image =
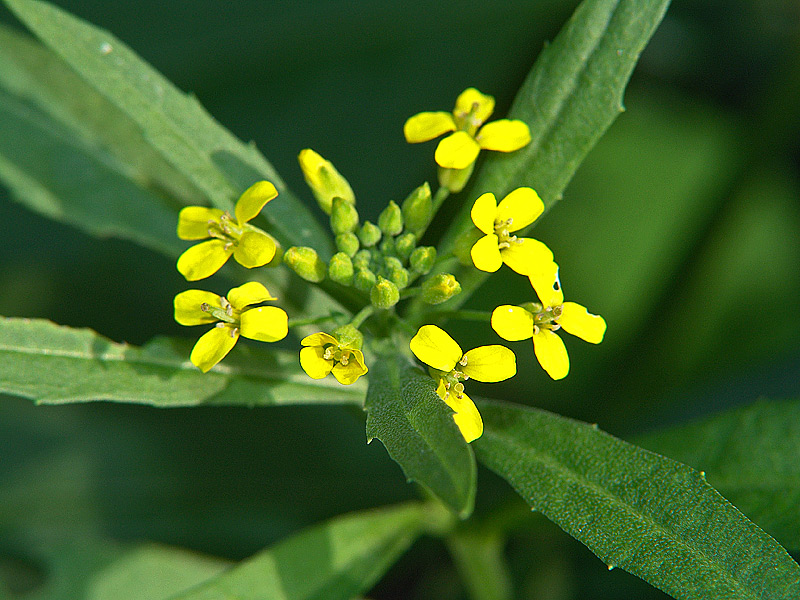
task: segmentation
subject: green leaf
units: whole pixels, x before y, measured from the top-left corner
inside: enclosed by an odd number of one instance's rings
[[[782,401],[760,400],[752,405],[718,414],[698,422],[672,428],[651,434],[637,440],[644,447],[684,463],[704,472],[709,482],[756,522],[792,550],[800,550],[800,463],[797,459],[800,454],[800,400]]]
[[[800,597],[800,568],[781,546],[749,520],[704,481],[702,474],[684,465],[612,437],[592,426],[536,409],[497,402],[483,401],[478,403],[485,422],[485,434],[473,444],[479,460],[509,482],[527,502],[585,545],[611,567],[621,567],[678,599],[738,599],[753,598],[788,599]]]
[[[231,563],[220,559],[196,554],[183,549],[147,544],[129,551],[93,577],[86,595],[86,600],[166,600],[174,595],[211,579],[230,567]]]
[[[385,354],[378,357],[370,371],[370,382],[365,403],[367,412],[366,431],[368,442],[378,438],[385,446],[389,454],[401,467],[408,480],[414,480],[439,498],[452,510],[465,519],[473,510],[476,488],[476,466],[473,452],[462,436],[452,417],[453,412],[436,394],[434,380],[401,356]]]
[[[271,348],[266,350],[239,343],[223,363],[205,375],[188,362],[190,344],[172,340],[156,340],[141,348],[115,343],[88,329],[74,329],[58,326],[47,320],[0,318],[0,391],[34,399],[37,403],[52,404],[105,400],[168,407],[205,405],[230,405],[259,406],[314,403],[363,403],[364,385],[343,386],[331,379],[312,380],[300,369],[297,352]]]
[[[239,600],[299,600],[304,599],[349,600],[358,594],[368,591],[423,530],[429,517],[427,508],[419,503],[399,506],[351,514],[331,520],[297,535],[243,562],[229,571],[196,588],[174,596],[172,600],[218,600],[222,598],[235,598]]]
[[[246,146],[211,117],[194,97],[185,94],[141,59],[128,47],[108,32],[97,28],[47,3],[34,0],[4,0],[11,11],[84,80],[141,129],[145,139],[160,156],[198,189],[211,204],[224,210],[230,210],[235,199],[250,185],[260,179],[269,179],[280,191],[279,201],[273,202],[264,214],[270,225],[270,231],[285,244],[314,245],[324,255],[330,254],[329,236],[311,215],[310,211],[290,194],[272,167],[252,144]]]
[[[510,572],[504,556],[506,540],[502,533],[466,530],[456,532],[447,538],[447,545],[450,553],[472,600],[502,600],[514,598]]]

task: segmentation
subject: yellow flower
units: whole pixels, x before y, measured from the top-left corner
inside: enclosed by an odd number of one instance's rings
[[[483,382],[499,382],[516,375],[516,362],[514,353],[506,347],[498,345],[482,346],[463,353],[460,347],[446,332],[434,325],[424,325],[410,341],[410,348],[417,358],[429,366],[433,378],[438,381],[437,394],[455,413],[453,417],[465,440],[470,442],[480,437],[483,431],[483,424],[480,414],[472,401],[464,392],[464,381],[471,378]]]
[[[269,300],[275,300],[264,286],[257,282],[250,282],[238,287],[231,289],[226,297],[202,290],[188,290],[178,294],[174,300],[174,318],[180,324],[188,326],[216,323],[215,327],[202,336],[195,345],[190,356],[190,361],[202,371],[206,372],[223,359],[233,347],[241,334],[245,337],[259,341],[274,342],[283,339],[288,334],[288,317],[285,311],[275,306],[247,307]]]
[[[536,192],[531,188],[521,187],[509,193],[498,205],[495,196],[491,193],[485,193],[476,200],[471,211],[471,218],[476,227],[485,235],[473,245],[470,253],[475,266],[482,271],[495,272],[504,263],[518,273],[525,275],[552,262],[553,254],[547,246],[537,240],[529,238],[520,238],[511,234],[526,227],[535,221],[544,211],[544,205]]]
[[[187,206],[180,211],[177,232],[179,238],[186,240],[214,239],[193,246],[185,251],[178,259],[177,269],[189,282],[206,278],[218,271],[231,255],[242,265],[248,268],[260,267],[271,261],[276,251],[276,244],[273,238],[258,228],[247,223],[260,213],[266,204],[277,196],[277,191],[271,182],[261,181],[248,188],[237,201],[235,208],[235,220],[226,212],[219,209],[196,206]]]
[[[562,328],[569,333],[595,345],[602,341],[606,328],[606,323],[601,316],[590,314],[585,307],[576,303],[563,301],[563,294],[558,277],[558,265],[553,263],[548,267],[528,276],[542,303],[528,303],[522,306],[502,305],[494,310],[491,319],[491,326],[499,336],[509,341],[517,341],[532,338],[536,358],[552,379],[563,379],[569,372],[569,358],[563,342],[555,332]]]
[[[483,125],[493,112],[495,102],[493,97],[483,94],[474,88],[468,88],[458,96],[453,112],[423,112],[409,118],[404,125],[404,135],[409,144],[428,141],[448,132],[454,132],[439,142],[435,154],[436,163],[443,168],[462,170],[471,166],[475,161],[481,149],[509,152],[514,151],[528,144],[531,138],[528,125],[522,121],[503,119]]]
[[[300,352],[300,363],[305,372],[313,379],[321,379],[332,373],[339,383],[346,385],[352,384],[368,372],[362,351],[354,346],[358,344],[344,340],[338,340],[332,335],[325,333],[317,333],[305,337],[301,342],[303,347]]]

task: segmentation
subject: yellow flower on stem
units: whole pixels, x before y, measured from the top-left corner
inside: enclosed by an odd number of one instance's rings
[[[516,374],[516,361],[514,353],[506,347],[500,345],[482,346],[463,353],[460,347],[445,331],[434,325],[424,325],[410,341],[410,349],[418,359],[429,366],[433,378],[438,381],[437,394],[454,412],[453,418],[466,441],[470,442],[480,437],[483,431],[483,424],[480,414],[472,401],[465,393],[463,382],[471,378],[483,382],[497,382],[505,380]]]
[[[363,353],[357,343],[349,342],[343,339],[338,339],[332,335],[325,333],[316,333],[306,337],[301,341],[300,362],[303,369],[312,379],[321,379],[332,373],[339,383],[346,385],[352,384],[368,372],[364,359]]]
[[[493,193],[485,193],[476,200],[471,210],[471,218],[476,227],[485,235],[473,245],[470,252],[474,265],[482,271],[495,272],[504,263],[518,273],[526,275],[530,272],[535,271],[552,262],[553,254],[545,244],[532,238],[519,238],[513,234],[534,222],[544,211],[543,203],[535,191],[527,187],[521,187],[512,191],[498,204]]]
[[[197,206],[187,206],[180,211],[177,232],[179,239],[190,240],[213,239],[193,246],[185,251],[178,259],[177,269],[189,282],[203,279],[217,272],[232,255],[242,265],[248,268],[260,267],[271,261],[276,252],[276,244],[273,238],[260,229],[247,223],[257,216],[266,204],[277,196],[277,191],[273,184],[267,181],[261,181],[248,188],[241,196],[235,206],[235,219],[228,213],[219,209]]]
[[[179,293],[174,300],[174,318],[179,324],[189,326],[216,323],[215,327],[203,335],[194,346],[189,360],[202,371],[206,372],[223,359],[233,347],[241,335],[250,339],[267,342],[273,342],[283,339],[288,334],[288,316],[284,310],[273,306],[247,307],[270,300],[275,300],[264,286],[257,282],[250,282],[241,286],[231,289],[226,297],[206,291],[193,289]]]
[[[563,342],[555,332],[562,328],[569,333],[595,345],[602,341],[606,328],[606,323],[601,316],[588,313],[587,309],[580,304],[563,301],[563,294],[558,277],[558,265],[553,263],[548,267],[528,276],[541,302],[537,303],[532,302],[521,306],[501,305],[494,310],[491,319],[491,326],[499,336],[509,341],[517,341],[532,338],[535,354],[538,361],[551,378],[557,380],[565,377],[569,370],[569,358]]]
[[[524,121],[504,119],[484,124],[494,110],[494,97],[483,94],[474,88],[468,88],[458,96],[453,112],[423,112],[409,118],[404,125],[404,136],[409,143],[417,143],[431,140],[449,132],[454,132],[439,142],[435,154],[436,163],[443,168],[460,170],[470,167],[475,161],[481,149],[508,152],[514,151],[528,144],[531,138],[528,126]]]

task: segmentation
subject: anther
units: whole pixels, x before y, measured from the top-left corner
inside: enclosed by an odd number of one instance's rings
[[[209,304],[207,302],[203,302],[200,306],[200,310],[203,312],[209,312],[210,308]]]
[[[463,366],[467,366],[468,362],[467,356],[465,355],[464,354],[460,360],[459,359],[459,364]]]

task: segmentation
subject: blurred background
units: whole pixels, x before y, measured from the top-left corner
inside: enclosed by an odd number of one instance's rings
[[[609,332],[599,347],[568,338],[572,369],[568,379],[554,383],[535,365],[529,341],[512,344],[524,369],[513,381],[475,392],[525,403],[591,422],[629,441],[649,430],[767,397],[798,396],[800,367],[800,5],[789,0],[675,0],[641,59],[625,97],[626,108],[580,169],[561,202],[545,215],[533,234],[554,249],[567,297],[606,317]],[[0,408],[0,578],[0,598],[76,598],[74,583],[127,545],[149,539],[237,560],[304,526],[340,513],[414,497],[414,491],[379,444],[364,445],[363,415],[342,408],[158,409],[104,404],[34,408],[30,401],[2,396]],[[424,180],[435,182],[434,143],[410,146],[401,136],[405,118],[423,110],[450,110],[458,93],[470,85],[495,96],[502,117],[545,41],[553,39],[578,2],[556,0],[441,3],[426,1],[193,1],[112,3],[99,0],[60,0],[54,3],[115,34],[182,89],[194,93],[217,119],[244,141],[253,140],[297,195],[314,205],[295,159],[300,150],[310,146],[334,163],[355,189],[362,217],[374,220],[388,200],[400,200]],[[76,327],[89,327],[114,340],[140,344],[157,335],[191,336],[172,321],[172,297],[187,286],[169,259],[123,241],[95,239],[24,209],[0,186],[0,315],[41,318]],[[540,517],[527,516],[507,547],[519,598],[666,598],[630,575],[614,571]],[[464,598],[454,568],[439,541],[424,540],[395,567],[371,596],[378,598]],[[502,481],[481,470],[477,514],[501,508],[513,515],[522,504]],[[496,277],[510,303],[531,301],[531,292],[506,270]],[[453,323],[451,332],[466,349],[486,342],[486,331]],[[493,298],[478,292],[467,306],[491,309]],[[0,22],[17,25],[8,12],[0,7]],[[442,228],[432,227],[426,240],[433,244]]]

